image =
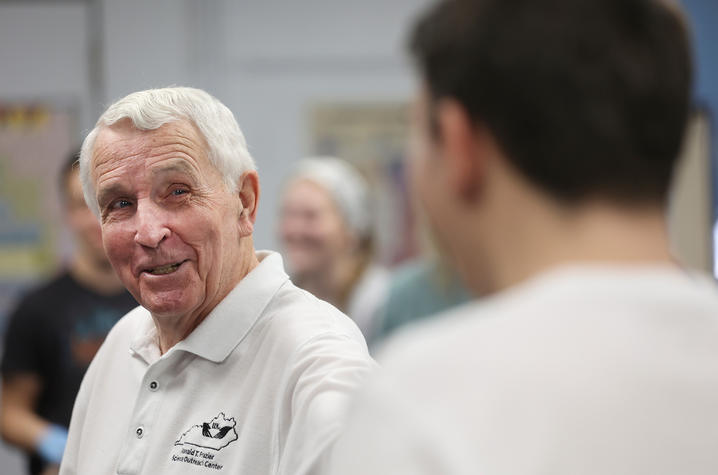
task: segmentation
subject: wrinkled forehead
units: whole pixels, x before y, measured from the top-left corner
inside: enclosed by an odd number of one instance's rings
[[[158,130],[141,131],[135,128],[127,118],[110,126],[103,126],[98,129],[90,159],[90,169],[94,171],[96,167],[100,166],[109,160],[119,158],[140,152],[146,152],[149,148],[149,143],[143,145],[141,141],[142,137],[149,137]]]
[[[183,166],[195,169],[202,172],[219,173],[208,158],[208,147],[202,135],[190,121],[184,120],[179,120],[167,123],[156,129],[150,130],[142,130],[135,127],[129,119],[124,119],[110,126],[105,126],[99,129],[94,145],[90,163],[90,172],[94,178],[106,168],[121,161],[126,165],[150,165],[155,162],[171,159]]]

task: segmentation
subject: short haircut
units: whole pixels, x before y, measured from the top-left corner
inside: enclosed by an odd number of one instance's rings
[[[690,106],[692,70],[689,40],[683,18],[678,9],[661,0],[445,0],[433,7],[417,22],[409,42],[411,50],[428,89],[432,106],[442,98],[453,98],[463,105],[473,122],[487,127],[512,165],[533,184],[564,204],[595,198],[628,204],[665,202],[673,168],[681,146]]]
[[[64,199],[68,198],[69,194],[69,180],[72,174],[78,171],[80,153],[80,149],[78,148],[72,150],[66,157],[60,168],[58,178],[58,183],[61,197]]]
[[[80,175],[86,201],[95,214],[100,215],[90,174],[90,163],[97,134],[104,127],[109,127],[124,119],[129,119],[137,130],[154,130],[170,122],[185,120],[196,126],[208,145],[208,157],[210,161],[224,177],[224,182],[231,191],[236,191],[237,181],[244,172],[257,168],[248,150],[245,138],[231,111],[217,99],[203,90],[184,87],[170,87],[172,88],[152,89],[132,93],[111,105],[99,118],[94,129],[86,137],[82,147],[80,162]]]

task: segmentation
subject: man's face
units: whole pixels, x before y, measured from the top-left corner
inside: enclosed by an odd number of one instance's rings
[[[185,121],[171,122],[153,131],[138,131],[127,119],[110,127],[101,129],[95,143],[91,171],[101,216],[103,243],[109,259],[123,283],[137,300],[156,317],[169,317],[206,315],[238,283],[240,229],[238,225],[241,203],[237,194],[228,191],[219,172],[208,160],[206,142],[193,125]]]
[[[280,223],[280,235],[292,273],[299,277],[325,272],[332,262],[351,251],[351,238],[343,219],[328,192],[320,186],[310,181],[299,179],[289,183],[283,196]]]
[[[430,105],[427,92],[422,89],[417,94],[413,102],[410,126],[409,157],[407,170],[409,175],[410,189],[416,201],[420,204],[426,218],[432,242],[443,255],[447,252],[446,239],[451,237],[448,225],[452,206],[448,201],[449,191],[446,187],[446,171],[442,165],[442,151],[430,126]]]
[[[100,224],[95,216],[85,203],[78,171],[69,172],[65,182],[66,186],[65,201],[68,225],[71,229],[78,248],[78,252],[88,255],[95,264],[107,266],[108,265],[103,246]]]

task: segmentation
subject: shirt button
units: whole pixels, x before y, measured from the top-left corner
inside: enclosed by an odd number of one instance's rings
[[[140,439],[142,438],[144,434],[144,430],[142,426],[141,426],[137,428],[135,432],[138,439]]]
[[[151,381],[149,385],[150,392],[151,391],[156,391],[159,387],[159,383],[156,381]]]

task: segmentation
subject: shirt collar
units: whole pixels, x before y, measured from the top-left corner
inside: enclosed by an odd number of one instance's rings
[[[143,359],[148,365],[161,358],[157,329],[149,312],[142,308],[143,314],[139,322],[134,338],[130,344],[130,352],[135,354]]]
[[[189,352],[216,363],[222,362],[246,336],[267,305],[279,289],[289,278],[284,270],[281,256],[277,252],[259,250],[256,254],[259,264],[238,283],[235,287],[208,315],[192,333],[168,352],[181,351]],[[144,328],[142,332],[131,344],[131,349],[142,356],[150,356],[149,346],[157,346],[156,329]]]

